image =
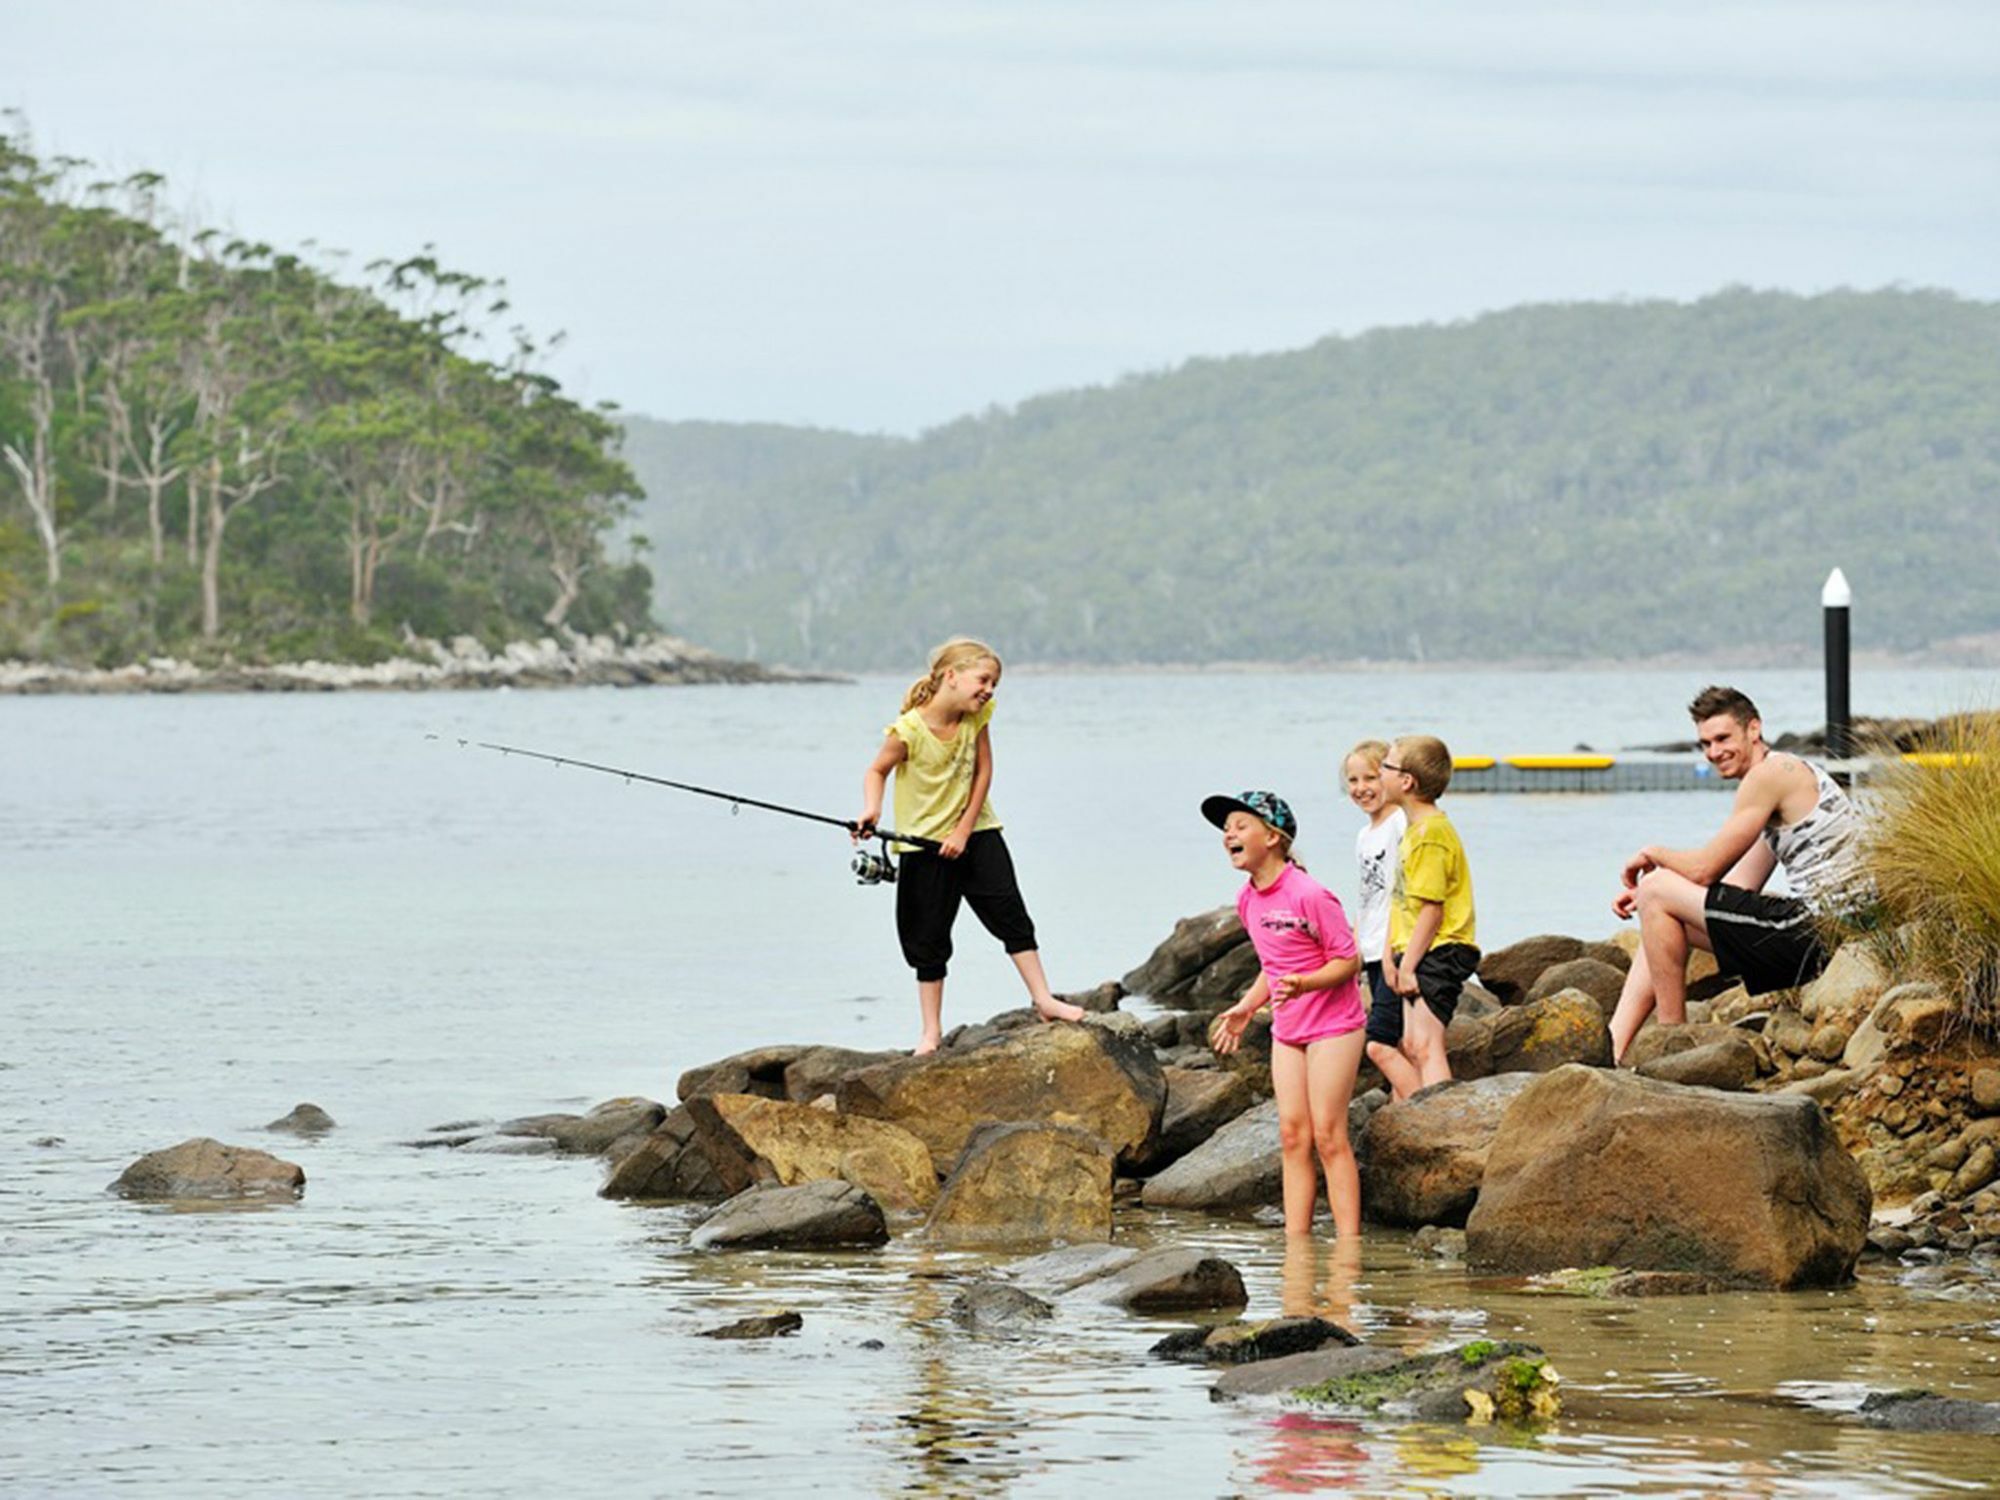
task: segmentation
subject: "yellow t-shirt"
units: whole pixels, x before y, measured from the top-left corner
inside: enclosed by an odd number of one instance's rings
[[[1476,944],[1472,881],[1463,846],[1452,824],[1441,811],[1408,827],[1401,842],[1399,863],[1392,901],[1390,940],[1393,952],[1405,951],[1425,901],[1434,901],[1443,905],[1443,920],[1431,944],[1433,948],[1449,943]]]
[[[941,841],[953,831],[966,805],[975,772],[978,737],[991,720],[995,705],[990,701],[962,720],[953,739],[942,739],[924,722],[920,709],[905,711],[885,732],[904,741],[908,756],[894,773],[894,815],[896,831]],[[977,817],[974,832],[1001,827],[989,797]]]

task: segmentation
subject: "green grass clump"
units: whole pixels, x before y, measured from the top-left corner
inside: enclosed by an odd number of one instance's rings
[[[1475,1366],[1484,1362],[1496,1352],[1500,1345],[1490,1340],[1478,1340],[1468,1344],[1461,1349],[1460,1356],[1463,1363],[1468,1366]]]
[[[1868,781],[1869,823],[1861,860],[1880,895],[1881,907],[1863,924],[1848,922],[1833,934],[1837,938],[1865,937],[1899,980],[1928,980],[1957,1001],[1966,1024],[1990,1034],[2000,1030],[2000,713],[1986,712],[1944,718],[1911,759],[1892,759]]]

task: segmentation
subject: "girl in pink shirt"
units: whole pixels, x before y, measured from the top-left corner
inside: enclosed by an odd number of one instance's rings
[[[1289,858],[1298,825],[1287,803],[1269,792],[1247,791],[1236,797],[1214,796],[1202,802],[1203,816],[1220,828],[1231,864],[1249,877],[1238,899],[1238,912],[1260,959],[1260,974],[1240,1001],[1217,1017],[1211,1031],[1212,1046],[1222,1056],[1237,1050],[1251,1017],[1267,1003],[1272,1005],[1272,1078],[1279,1116],[1286,1235],[1310,1236],[1318,1166],[1323,1171],[1337,1236],[1349,1240],[1361,1234],[1359,1174],[1347,1132],[1347,1114],[1365,1043],[1366,1012],[1355,980],[1361,964],[1354,936],[1338,900]]]

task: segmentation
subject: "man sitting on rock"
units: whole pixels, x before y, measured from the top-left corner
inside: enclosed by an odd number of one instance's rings
[[[1765,746],[1759,712],[1748,697],[1731,687],[1704,688],[1689,707],[1702,751],[1719,776],[1740,782],[1731,811],[1717,834],[1697,850],[1676,850],[1648,844],[1625,862],[1613,910],[1621,919],[1638,915],[1641,939],[1610,1025],[1615,1060],[1621,1060],[1655,1005],[1663,1025],[1686,1021],[1686,961],[1691,944],[1714,952],[1720,972],[1741,978],[1752,994],[1801,985],[1817,975],[1830,959],[1820,934],[1820,921],[1860,904],[1862,880],[1855,861],[1859,821],[1854,805],[1823,767]],[[1781,866],[1795,896],[1766,895],[1761,888]]]

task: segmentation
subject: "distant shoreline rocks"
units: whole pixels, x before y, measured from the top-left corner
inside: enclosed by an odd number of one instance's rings
[[[845,679],[728,658],[666,634],[632,637],[565,635],[513,642],[494,652],[468,635],[447,642],[410,637],[407,655],[372,664],[316,661],[203,666],[167,656],[114,668],[84,668],[23,661],[0,661],[0,695],[231,692],[425,691],[466,689],[828,682]]]

